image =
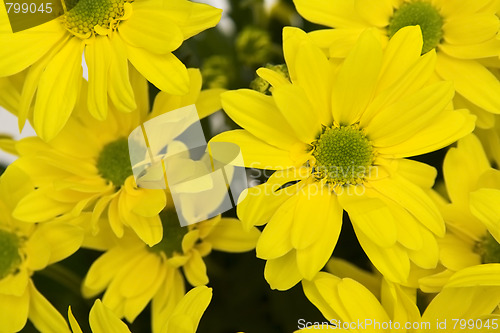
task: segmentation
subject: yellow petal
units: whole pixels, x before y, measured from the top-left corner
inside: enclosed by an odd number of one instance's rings
[[[29,319],[40,332],[55,333],[59,333],[70,332],[65,319],[39,291],[34,286],[31,281],[29,289],[30,291],[30,298]]]
[[[78,250],[82,244],[83,238],[83,230],[79,227],[77,227],[68,223],[52,222],[53,223],[41,225],[36,232],[42,233],[44,239],[50,251],[50,255],[49,264],[63,260]]]
[[[56,54],[48,64],[39,82],[33,118],[35,130],[40,137],[47,141],[51,139],[57,135],[66,123],[76,103],[80,90],[82,80],[82,69],[81,64],[82,46],[81,41],[77,38],[70,38],[58,54]]]
[[[69,306],[68,309],[68,318],[70,325],[70,327],[73,333],[83,333],[71,310],[71,306]]]
[[[239,220],[231,218],[223,218],[212,230],[211,232],[204,240],[210,243],[215,250],[230,252],[244,252],[249,251],[255,248],[257,240],[261,234],[257,228],[253,228],[248,232],[244,230],[242,224]]]
[[[470,204],[471,212],[486,226],[493,237],[499,242],[500,240],[500,207],[498,204],[500,197],[500,191],[496,189],[482,188],[470,194]]]
[[[196,332],[200,319],[211,301],[212,295],[212,289],[204,286],[200,286],[192,289],[183,297],[176,307],[171,317],[162,332],[171,333],[192,333]],[[177,330],[183,327],[188,329]]]
[[[110,52],[108,56],[111,60],[108,77],[109,79],[107,88],[109,97],[116,109],[123,112],[129,112],[134,110],[137,106],[134,96],[134,92],[130,82],[129,71],[129,65],[126,53],[126,49],[121,39],[119,38],[109,38],[111,45]]]
[[[311,42],[306,41],[300,44],[300,46],[295,57],[295,63],[289,65],[295,67],[296,78],[293,83],[299,85],[304,91],[306,96],[312,107],[302,115],[302,119],[309,124],[311,121],[303,118],[310,117],[314,116],[320,124],[327,125],[332,123],[332,116],[330,111],[331,105],[330,95],[333,83],[329,61],[323,52]],[[308,125],[317,129],[316,123]]]
[[[378,151],[382,154],[392,155],[393,158],[408,157],[427,153],[447,146],[457,140],[472,132],[474,128],[476,117],[469,114],[468,110],[457,110],[455,111],[446,111],[436,117],[433,122],[409,139],[399,144],[389,147],[379,147]]]
[[[409,26],[401,29],[391,38],[384,52],[380,81],[378,85],[378,91],[382,91],[395,83],[405,74],[412,69],[420,58],[422,49],[423,42],[421,30],[419,26]]]
[[[138,71],[160,90],[176,95],[183,95],[189,92],[189,78],[187,70],[183,63],[175,56],[170,53],[159,55],[151,53],[143,49],[127,45],[127,54],[130,61]]]
[[[269,284],[272,289],[283,290],[287,290],[291,288],[299,282],[302,278],[297,266],[296,257],[296,252],[293,250],[286,255],[276,259],[267,260],[266,264],[264,274],[266,280]]]
[[[457,92],[478,106],[488,111],[496,114],[500,113],[500,83],[494,75],[483,66],[473,60],[464,60],[454,59],[441,53],[437,58],[436,71],[442,79],[453,81]]]
[[[54,218],[59,215],[67,213],[72,209],[74,205],[70,203],[65,203],[59,202],[48,197],[49,192],[54,190],[50,188],[40,188],[30,193],[21,200],[12,215],[17,219],[28,222],[36,222],[45,221]]]
[[[28,318],[29,309],[30,301],[30,292],[29,288],[26,288],[24,293],[20,296],[16,296],[0,294],[0,323],[2,323],[2,331],[9,332],[17,332],[21,330],[25,325]]]
[[[225,89],[219,88],[221,89],[208,89],[201,91],[197,100],[196,101],[196,108],[198,112],[200,119],[202,119],[222,109],[221,98],[221,94],[225,92]]]
[[[212,138],[210,142],[228,142],[237,144],[241,152],[244,164],[235,166],[242,166],[250,168],[273,170],[287,169],[298,164],[291,159],[291,152],[270,145],[245,130],[233,130],[231,131],[224,132]]]
[[[230,91],[222,94],[222,104],[225,112],[238,124],[252,134],[263,141],[282,149],[288,149],[298,141],[291,127],[287,123],[285,118],[276,107],[273,98],[252,90],[241,89],[237,91]]]
[[[488,14],[484,13],[479,14],[475,14],[458,17],[451,17],[445,21],[442,28],[443,30],[443,37],[445,41],[451,44],[473,44],[480,43],[495,37],[500,27],[500,22],[498,17],[492,13]]]
[[[423,190],[414,184],[401,177],[393,177],[393,179],[389,179],[371,182],[372,186],[381,194],[389,198],[403,207],[407,210],[421,223],[438,236],[443,237],[445,230],[444,221],[435,204]]]
[[[13,33],[4,33],[0,34],[0,44],[2,47],[0,50],[0,59],[2,59],[0,66],[0,77],[9,76],[15,74],[28,67],[34,63],[53,48],[62,38],[66,33],[59,21],[55,20],[49,23],[24,31]]]
[[[336,196],[331,196],[327,218],[323,221],[324,225],[323,233],[318,240],[306,248],[297,250],[297,265],[302,276],[306,279],[312,279],[325,265],[330,258],[336,245],[342,226],[342,217],[343,211],[339,204],[338,204]]]
[[[427,127],[445,108],[452,100],[454,93],[453,84],[450,82],[438,82],[427,87],[380,110],[380,111],[365,128],[367,134],[373,142],[374,146],[381,147],[396,145],[412,137],[421,130]]]
[[[478,265],[465,268],[453,275],[445,286],[445,288],[470,287],[481,286],[493,286],[497,287],[500,286],[500,264],[485,264],[481,265]]]
[[[320,122],[313,106],[309,101],[304,90],[300,86],[289,84],[287,85],[283,85],[274,89],[272,94],[275,102],[281,113],[295,133],[296,137],[305,143],[310,143],[321,133],[322,129]],[[327,110],[326,105],[322,110]],[[329,122],[324,124],[329,124]]]
[[[281,206],[287,199],[294,195],[300,185],[299,183],[287,187],[278,191],[283,184],[298,179],[295,177],[287,177],[284,172],[277,171],[276,173],[283,175],[281,178],[277,175],[274,179],[278,181],[276,182],[269,181],[265,183],[248,189],[243,192],[245,196],[243,201],[238,204],[237,209],[238,216],[242,222],[245,229],[248,230],[255,225],[262,225],[268,222],[275,212],[277,208]]]
[[[382,47],[373,34],[372,30],[366,30],[360,37],[353,49],[345,60],[339,72],[333,85],[333,90],[331,95],[332,101],[332,109],[334,121],[340,124],[351,124],[357,121],[368,105],[374,94],[382,63]]]
[[[208,277],[206,271],[206,266],[201,256],[198,251],[194,250],[191,253],[191,257],[188,261],[184,266],[184,270],[186,278],[191,285],[196,286],[205,285],[209,282]]]
[[[108,308],[97,298],[90,312],[89,316],[89,320],[91,328],[93,333],[129,333],[130,331],[125,323],[124,323]]]
[[[397,245],[387,248],[383,248],[374,243],[374,242],[357,228],[357,224],[353,224],[354,229],[359,242],[370,260],[377,269],[388,279],[397,283],[404,283],[407,281],[410,270],[410,262],[407,254],[401,247]]]
[[[108,111],[108,94],[107,90],[108,86],[108,81],[109,69],[112,62],[109,55],[113,53],[111,49],[111,45],[107,36],[93,37],[90,43],[87,44],[85,50],[85,58],[88,68],[88,110],[95,118],[102,121],[106,119]]]
[[[333,1],[327,2],[320,0],[294,0],[294,3],[299,14],[308,20],[315,23],[331,27],[348,27],[367,26],[368,24],[363,21],[356,11],[354,5],[355,1]]]
[[[369,197],[366,195],[358,196],[349,192],[356,193],[354,186],[349,186],[339,197],[339,201],[343,209],[346,210],[353,224],[358,228],[380,247],[388,247],[394,245],[397,239],[397,234],[394,219],[388,207],[381,199],[374,197]]]
[[[291,230],[291,240],[292,244],[295,249],[303,249],[308,247],[318,240],[321,236],[325,234],[326,224],[331,223],[338,225],[338,221],[334,217],[329,215],[334,213],[331,209],[338,206],[335,195],[331,194],[328,188],[318,183],[312,183],[299,190],[298,197],[293,214],[293,224]],[[333,240],[335,235],[329,235]]]
[[[471,134],[458,141],[458,148],[451,148],[447,153],[443,165],[443,172],[446,185],[447,193],[453,203],[461,205],[468,205],[469,197],[469,193],[475,189],[479,176],[489,168],[490,164],[480,142],[476,136]]]
[[[122,22],[119,26],[119,33],[123,40],[136,47],[145,49],[156,54],[165,54],[174,51],[181,45],[184,38],[178,25],[172,22],[167,14],[162,11],[140,8],[134,11],[131,18]]]
[[[170,17],[170,19],[178,25],[183,33],[184,39],[187,39],[207,29],[215,26],[220,21],[222,10],[205,4],[190,2],[176,0],[162,3],[165,10],[164,13]],[[157,10],[157,6],[151,9]],[[145,2],[145,7],[148,5]]]
[[[290,81],[286,79],[283,75],[275,71],[268,68],[261,67],[256,71],[257,75],[269,83],[270,85],[274,87],[278,87],[282,85],[285,85],[290,84]]]
[[[264,229],[257,243],[256,252],[258,257],[264,259],[273,259],[281,257],[289,253],[292,248],[291,238],[290,235],[294,219],[294,213],[300,195],[294,195],[278,207],[277,208]]]
[[[355,0],[354,3],[354,7],[357,13],[367,22],[372,25],[382,28],[386,27],[389,23],[390,18],[393,14],[393,8],[391,0],[385,0],[374,2],[370,0]]]

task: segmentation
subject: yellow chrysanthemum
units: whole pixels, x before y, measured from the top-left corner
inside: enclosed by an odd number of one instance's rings
[[[43,332],[61,333],[69,331],[65,320],[43,295],[37,290],[31,278],[34,272],[42,270],[49,265],[68,257],[78,249],[83,239],[83,230],[69,221],[51,222],[40,224],[26,223],[13,219],[11,214],[17,202],[31,185],[26,182],[26,175],[17,169],[10,166],[0,179],[0,332],[4,333],[18,332],[25,326],[28,317],[36,328]]]
[[[471,211],[470,195],[480,188],[496,186],[491,177],[499,172],[491,169],[489,163],[479,140],[472,134],[458,141],[457,147],[449,150],[444,161],[443,168],[444,177],[448,196],[451,202],[447,202],[443,199],[440,209],[447,226],[446,236],[438,240],[440,251],[440,260],[441,266],[437,274],[420,279],[420,287],[427,292],[438,292],[451,276],[456,272],[467,267],[490,263],[500,263],[500,245],[491,234],[486,227]]]
[[[139,0],[135,1],[115,0],[80,0],[65,1],[67,11],[59,18],[27,30],[11,33],[5,7],[0,5],[0,60],[0,77],[8,76],[27,70],[18,112],[20,128],[24,124],[33,105],[33,125],[38,135],[45,140],[53,139],[66,123],[78,100],[82,78],[82,51],[85,55],[89,71],[89,87],[88,98],[89,111],[96,119],[103,120],[108,116],[108,98],[117,110],[130,112],[137,107],[129,77],[129,61],[144,76],[162,91],[179,95],[188,93],[189,77],[185,67],[172,53],[186,39],[218,23],[222,10],[185,0]]]
[[[442,291],[432,300],[421,316],[417,307],[415,293],[399,286],[385,281],[382,286],[382,296],[380,301],[362,285],[351,279],[347,278],[341,279],[330,274],[321,272],[311,281],[303,281],[304,291],[309,300],[320,310],[328,322],[306,325],[307,322],[299,322],[300,332],[309,330],[330,332],[334,328],[338,329],[343,328],[349,332],[451,332],[489,332],[498,331],[500,324],[498,303],[500,303],[500,265],[496,264],[484,265],[483,270],[479,272],[472,270],[466,269],[453,275]],[[334,323],[337,327],[327,326]]]
[[[172,305],[161,319],[163,323],[160,332],[165,333],[194,333],[204,312],[208,306],[212,297],[212,289],[204,286],[200,286],[194,288],[184,295],[178,303]],[[93,333],[131,333],[126,324],[121,321],[117,316],[98,299],[97,299],[89,314],[89,321]],[[71,312],[71,307],[68,310],[68,316],[73,333],[82,333],[81,328]]]
[[[172,304],[176,304],[181,299],[185,292],[184,279],[180,271],[181,266],[188,282],[195,287],[209,283],[205,264],[202,258],[210,253],[212,249],[230,252],[244,252],[253,249],[260,234],[255,228],[248,232],[244,231],[239,220],[219,217],[182,228],[173,205],[160,213],[163,226],[163,237],[161,242],[151,248],[134,235],[127,235],[95,261],[84,280],[83,293],[85,297],[92,297],[104,291],[103,303],[111,309],[120,317],[125,317],[129,322],[133,321],[152,299],[152,322],[153,332],[162,332],[164,318],[172,309]]]
[[[196,103],[201,118],[220,108],[219,95],[221,90],[208,90],[201,92],[201,76],[198,70],[189,69],[190,83],[189,94],[181,97],[161,92],[157,97],[151,113],[149,113],[147,83],[135,72],[131,72],[137,98],[138,109],[130,113],[110,112],[106,121],[100,122],[89,116],[84,101],[77,111],[60,134],[48,144],[37,137],[33,137],[20,140],[16,145],[20,158],[14,163],[29,175],[36,187],[16,207],[14,214],[20,220],[33,222],[44,221],[63,215],[77,215],[84,211],[92,211],[92,233],[97,233],[99,228],[98,219],[104,214],[108,219],[112,229],[119,238],[123,235],[125,227],[131,227],[149,246],[160,242],[162,235],[161,221],[158,214],[165,207],[166,199],[164,190],[143,189],[136,187],[130,162],[127,138],[132,131],[146,120],[175,109]],[[184,128],[179,127],[177,133],[167,133],[173,138],[183,132]]]
[[[477,109],[481,108],[495,114],[500,114],[500,82],[479,60],[494,57],[497,63],[500,52],[500,40],[496,37],[500,27],[500,21],[496,14],[498,6],[497,0],[383,0],[379,1],[361,0],[294,0],[298,12],[305,18],[313,22],[334,28],[312,32],[311,37],[326,49],[332,57],[345,57],[365,28],[374,28],[380,40],[385,42],[404,26],[421,25],[424,41],[421,51],[425,53],[435,48],[437,53],[436,66],[436,73],[439,78],[453,81],[460,100],[464,98],[474,104]],[[485,119],[484,126],[492,126],[491,119]],[[484,111],[477,110],[483,116]]]
[[[247,197],[238,206],[238,215],[247,226],[267,224],[257,245],[257,256],[267,260],[265,275],[272,288],[288,289],[303,278],[312,279],[330,258],[340,232],[343,209],[349,214],[359,241],[373,264],[386,278],[404,283],[408,276],[411,262],[426,269],[437,265],[438,254],[435,235],[442,236],[445,230],[442,218],[434,204],[422,188],[431,188],[436,172],[429,166],[405,158],[439,149],[471,132],[474,126],[474,117],[463,110],[455,111],[447,108],[455,92],[449,81],[426,85],[434,70],[435,51],[421,55],[422,39],[419,27],[407,27],[398,32],[390,41],[385,51],[370,31],[364,33],[340,67],[330,61],[302,30],[291,28],[284,29],[284,49],[291,82],[269,69],[259,69],[258,74],[273,85],[271,97],[248,89],[229,92],[222,94],[223,106],[228,115],[244,129],[222,133],[212,141],[234,142],[240,146],[246,167],[277,170],[266,183],[248,190]]]

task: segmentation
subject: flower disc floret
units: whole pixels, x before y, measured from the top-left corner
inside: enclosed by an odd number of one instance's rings
[[[413,1],[403,3],[400,8],[396,10],[390,21],[388,28],[389,37],[392,37],[397,31],[406,26],[419,25],[422,31],[423,40],[422,55],[436,47],[440,42],[443,36],[443,20],[438,10],[431,4],[425,1]]]
[[[15,271],[21,263],[22,259],[19,250],[21,241],[17,235],[13,233],[4,230],[0,230],[0,280],[4,278]]]
[[[126,138],[122,138],[106,145],[102,150],[97,161],[97,168],[101,176],[105,179],[113,183],[117,187],[122,186],[127,178],[133,174],[129,156],[128,142]]]
[[[107,29],[113,28],[113,24],[124,15],[124,0],[80,0],[75,3],[77,4],[71,3],[66,3],[68,11],[65,16],[66,25],[68,29],[78,35],[88,35],[94,31],[95,25]],[[68,4],[72,7],[68,9]]]
[[[316,159],[314,167],[314,173],[317,179],[326,179],[329,183],[342,185],[347,184],[357,184],[361,183],[372,165],[374,158],[374,151],[370,142],[362,130],[359,129],[357,125],[351,125],[349,126],[334,126],[325,128],[322,133],[316,141],[312,143],[313,149],[313,155]]]
[[[490,233],[488,232],[480,241],[476,243],[475,252],[481,256],[481,261],[483,264],[494,263],[500,263],[500,245]]]

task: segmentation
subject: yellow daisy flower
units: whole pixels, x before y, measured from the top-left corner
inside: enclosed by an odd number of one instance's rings
[[[159,242],[162,236],[161,222],[158,214],[166,205],[165,191],[159,190],[137,188],[134,179],[130,162],[127,138],[133,130],[147,120],[169,111],[196,103],[200,118],[220,109],[219,97],[221,90],[208,90],[201,92],[201,76],[198,70],[189,69],[190,83],[189,94],[181,97],[160,92],[156,99],[152,112],[149,112],[147,83],[136,71],[131,71],[138,107],[136,111],[130,113],[110,112],[106,121],[100,122],[88,115],[84,100],[61,133],[48,144],[37,137],[25,138],[16,143],[16,148],[20,156],[14,163],[29,175],[36,187],[24,198],[20,201],[14,212],[17,219],[31,222],[46,221],[62,215],[76,216],[83,211],[92,211],[92,231],[95,235],[99,230],[99,218],[104,214],[108,219],[112,229],[118,237],[122,236],[126,227],[132,228],[142,240],[151,246]],[[179,133],[170,133],[173,138],[185,129],[179,128]]]
[[[27,176],[17,168],[9,167],[0,179],[0,332],[19,332],[25,325],[28,318],[38,330],[45,332],[70,332],[64,319],[50,303],[35,287],[31,277],[36,272],[71,255],[79,248],[83,238],[83,230],[69,221],[51,222],[40,224],[26,223],[13,219],[11,214],[17,202],[31,185],[25,181]]]
[[[166,333],[194,333],[204,312],[208,306],[212,297],[212,289],[204,286],[200,286],[192,289],[176,304],[172,304],[172,306],[162,319],[163,323],[161,332]],[[130,332],[126,324],[121,321],[117,316],[97,298],[89,314],[89,321],[93,333],[107,333],[111,332],[120,333],[125,333]],[[71,306],[68,310],[68,316],[73,333],[82,333],[81,328],[72,313]]]
[[[448,81],[425,85],[434,70],[435,51],[421,55],[422,38],[418,27],[406,27],[393,37],[385,50],[370,31],[364,33],[341,66],[331,62],[303,31],[292,27],[284,30],[284,52],[292,82],[270,70],[261,68],[257,73],[273,85],[272,97],[246,89],[222,94],[222,104],[228,115],[245,130],[226,131],[211,141],[234,142],[240,146],[246,167],[277,170],[266,183],[248,190],[247,196],[238,206],[238,216],[247,226],[267,224],[257,245],[257,256],[267,260],[265,276],[273,289],[288,289],[303,278],[312,279],[330,258],[340,232],[343,209],[349,214],[359,241],[373,264],[388,279],[404,283],[408,276],[411,262],[428,269],[437,265],[438,253],[435,237],[444,235],[444,223],[437,208],[421,187],[432,187],[436,171],[429,166],[405,158],[439,149],[470,133],[474,126],[474,118],[464,110],[456,111],[447,108],[454,94],[453,86]]]
[[[111,309],[120,317],[124,317],[132,323],[152,299],[152,320],[153,332],[162,332],[164,318],[185,293],[184,279],[180,271],[181,267],[188,282],[195,287],[209,283],[205,264],[202,258],[210,253],[212,249],[230,252],[245,252],[253,249],[260,234],[256,227],[247,233],[236,219],[218,217],[186,227],[180,227],[179,219],[172,204],[159,214],[163,225],[163,237],[161,242],[151,248],[134,235],[126,235],[94,262],[85,278],[82,288],[84,297],[93,297],[104,291],[103,303]]]
[[[373,28],[384,43],[400,29],[406,26],[419,25],[422,30],[424,42],[421,51],[425,53],[435,48],[437,53],[435,72],[441,79],[453,81],[458,94],[478,107],[495,114],[500,114],[500,82],[479,60],[500,55],[500,40],[496,37],[500,27],[500,21],[496,14],[498,6],[497,0],[385,0],[381,1],[353,0],[294,0],[297,10],[304,18],[319,24],[334,28],[312,32],[311,36],[326,49],[332,57],[345,57],[365,28]]]
[[[452,148],[448,151],[443,164],[443,172],[448,196],[451,202],[447,202],[443,199],[440,209],[446,223],[447,229],[446,235],[438,241],[440,249],[440,262],[441,266],[438,273],[419,280],[421,289],[427,292],[439,292],[442,287],[454,273],[467,267],[490,263],[500,263],[500,245],[491,234],[486,227],[471,211],[471,199],[478,188],[495,186],[491,179],[493,174],[498,174],[498,171],[491,169],[485,153],[477,137],[472,134],[460,140],[456,148]]]
[[[189,77],[185,67],[172,53],[186,39],[217,24],[221,16],[221,10],[210,6],[185,0],[139,0],[135,1],[115,0],[103,1],[80,0],[65,1],[66,11],[62,16],[44,24],[16,33],[11,33],[5,7],[0,5],[0,73],[0,77],[10,76],[27,69],[18,115],[20,127],[25,123],[33,104],[33,125],[38,135],[45,140],[52,140],[66,123],[77,102],[82,81],[82,53],[84,53],[89,72],[89,83],[88,98],[89,111],[96,119],[103,120],[108,116],[108,98],[117,110],[130,112],[136,108],[133,89],[129,77],[129,62],[144,76],[162,91],[178,95],[187,94],[189,86]]]
[[[367,289],[362,285],[354,280],[347,278],[341,279],[330,274],[321,272],[311,281],[303,281],[304,291],[309,300],[320,310],[328,322],[313,324],[299,321],[299,332],[311,330],[316,331],[329,331],[335,327],[327,326],[334,323],[337,329],[342,328],[349,332],[457,332],[461,331],[474,332],[488,332],[497,331],[500,326],[498,303],[500,303],[500,265],[494,264],[484,266],[480,274],[473,270],[466,269],[453,275],[442,291],[430,302],[421,316],[417,307],[415,294],[395,284],[385,281],[382,286],[382,293],[381,302]]]

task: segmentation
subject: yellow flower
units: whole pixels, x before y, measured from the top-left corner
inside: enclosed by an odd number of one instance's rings
[[[172,305],[168,312],[162,318],[163,323],[161,332],[166,333],[195,333],[202,315],[208,306],[212,297],[212,289],[204,286],[200,286],[192,289],[177,303]],[[93,333],[108,333],[112,332],[119,333],[125,333],[130,332],[126,324],[121,321],[117,316],[97,298],[89,314],[89,321]],[[68,312],[68,316],[73,333],[81,333],[81,330],[69,307]]]
[[[129,79],[129,61],[144,76],[160,90],[179,95],[188,93],[189,79],[185,66],[171,53],[186,39],[217,24],[221,15],[221,10],[205,5],[183,0],[136,0],[79,0],[75,1],[65,1],[67,10],[61,17],[30,29],[14,33],[10,31],[7,15],[4,5],[0,7],[0,73],[0,77],[10,76],[27,69],[18,115],[20,128],[25,123],[33,104],[33,124],[38,135],[45,140],[52,140],[66,123],[77,102],[82,82],[82,51],[85,55],[89,71],[89,86],[88,99],[89,111],[96,119],[105,120],[108,113],[108,98],[117,110],[129,112],[136,108],[133,89]]]
[[[424,41],[421,53],[425,53],[435,48],[437,53],[436,66],[436,73],[441,79],[453,81],[458,94],[478,107],[495,114],[500,113],[500,82],[479,60],[492,57],[498,58],[500,54],[500,41],[497,37],[500,25],[497,13],[497,0],[384,0],[380,1],[358,0],[294,0],[298,12],[306,19],[335,29],[313,31],[310,36],[327,49],[332,57],[345,57],[361,33],[367,28],[372,27],[384,43],[404,26],[420,25]]]
[[[437,274],[426,277],[420,280],[420,287],[427,292],[438,292],[451,276],[456,272],[467,267],[483,264],[500,262],[500,245],[495,239],[484,224],[471,212],[471,201],[474,202],[475,191],[479,188],[496,186],[492,178],[496,174],[498,179],[498,171],[491,168],[480,142],[477,137],[471,134],[460,140],[456,148],[452,148],[448,151],[443,164],[443,172],[448,196],[451,202],[444,201],[440,206],[447,228],[446,236],[438,240],[440,251],[440,266]],[[499,227],[493,226],[494,230]]]
[[[31,278],[34,272],[42,270],[48,266],[69,256],[79,248],[83,238],[83,230],[69,221],[51,222],[40,224],[26,223],[13,219],[11,215],[16,203],[31,185],[25,181],[26,174],[10,166],[0,178],[0,332],[16,332],[24,328],[28,317],[36,328],[44,332],[68,332],[68,328],[64,319],[50,303],[36,288]]]
[[[425,85],[434,70],[435,51],[421,55],[422,38],[418,27],[407,27],[398,32],[390,41],[385,51],[370,31],[364,33],[341,66],[329,61],[322,51],[300,29],[288,28],[284,30],[284,51],[292,84],[276,72],[261,67],[257,73],[273,85],[271,97],[248,89],[229,92],[222,94],[222,104],[228,115],[244,129],[219,134],[212,141],[234,142],[240,146],[246,167],[277,170],[266,183],[248,190],[247,196],[238,206],[238,215],[246,226],[267,224],[257,245],[257,256],[267,260],[265,275],[272,288],[287,290],[303,278],[312,279],[330,258],[340,233],[343,209],[348,212],[361,245],[376,268],[388,279],[405,283],[412,262],[423,268],[436,267],[438,256],[435,235],[442,236],[445,230],[442,218],[437,208],[422,188],[431,188],[436,172],[429,166],[405,158],[439,149],[470,133],[474,126],[474,117],[463,110],[455,111],[447,108],[454,94],[452,86],[448,81]]]
[[[171,311],[172,305],[177,303],[185,293],[184,279],[180,271],[181,266],[188,282],[195,287],[209,283],[205,264],[202,258],[210,253],[212,249],[230,252],[245,252],[254,248],[260,232],[255,228],[248,232],[244,231],[239,220],[219,217],[182,228],[174,208],[172,204],[160,214],[163,226],[163,237],[161,242],[151,248],[134,235],[126,235],[92,264],[84,281],[83,290],[84,297],[92,297],[104,291],[103,303],[111,309],[120,317],[125,317],[129,322],[133,321],[152,299],[152,320],[153,332],[166,332],[162,329],[165,316]]]
[[[466,269],[453,275],[442,291],[432,300],[421,316],[417,307],[415,293],[390,282],[384,281],[382,288],[382,298],[381,302],[362,285],[354,280],[347,278],[341,279],[330,274],[321,272],[313,280],[303,282],[304,291],[309,300],[319,309],[327,320],[321,328],[321,322],[315,327],[311,324],[307,328],[305,322],[297,327],[303,331],[330,331],[334,327],[327,327],[328,323],[347,328],[346,331],[353,332],[456,332],[460,331],[475,332],[488,332],[497,331],[500,326],[500,319],[498,313],[498,305],[500,301],[500,265],[496,264],[485,265],[481,271]]]
[[[130,227],[148,244],[152,246],[160,241],[162,236],[161,222],[158,214],[166,205],[165,191],[137,188],[130,163],[127,136],[145,121],[161,114],[178,108],[196,103],[201,118],[220,109],[219,95],[221,90],[208,90],[201,92],[201,76],[198,70],[189,69],[190,81],[189,94],[182,96],[173,96],[161,91],[156,99],[152,112],[149,112],[147,82],[135,72],[131,72],[137,98],[138,109],[130,113],[110,112],[106,121],[100,122],[88,115],[84,101],[61,133],[48,144],[37,137],[22,139],[15,145],[21,157],[14,162],[29,175],[36,187],[15,208],[14,215],[20,220],[34,222],[49,220],[61,215],[77,216],[83,211],[92,211],[92,231],[95,235],[99,230],[99,219],[104,214],[108,219],[114,233],[119,237],[123,235],[125,227]],[[173,138],[185,129],[178,128],[179,133],[169,133]]]

